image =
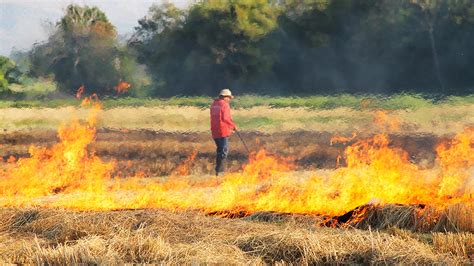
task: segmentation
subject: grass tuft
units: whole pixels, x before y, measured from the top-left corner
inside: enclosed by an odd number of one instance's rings
[[[156,210],[117,211],[101,212],[78,212],[55,209],[33,209],[29,210],[0,208],[0,263],[33,264],[68,264],[77,263],[100,264],[149,263],[184,264],[273,264],[277,263],[296,264],[450,264],[469,263],[472,253],[472,233],[427,233],[433,241],[421,241],[420,234],[392,228],[386,232],[372,230],[320,228],[306,223],[302,226],[295,222],[276,223],[237,219],[228,219],[203,215],[192,212],[175,213]]]

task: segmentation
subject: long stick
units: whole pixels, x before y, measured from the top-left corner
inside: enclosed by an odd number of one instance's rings
[[[247,145],[246,144],[246,143],[240,134],[239,131],[235,130],[235,131],[242,142],[248,153],[249,155],[250,153],[250,152]]]

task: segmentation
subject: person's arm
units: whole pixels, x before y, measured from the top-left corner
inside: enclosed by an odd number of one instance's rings
[[[226,124],[232,129],[237,129],[236,125],[233,121],[230,113],[230,109],[229,105],[224,105],[222,109],[222,121]]]

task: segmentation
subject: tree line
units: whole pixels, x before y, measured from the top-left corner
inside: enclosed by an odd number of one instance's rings
[[[95,7],[70,5],[46,42],[35,45],[28,55],[30,64],[29,75],[37,77],[52,76],[62,92],[73,93],[81,85],[103,94],[111,94],[115,85],[126,80],[136,92],[146,96],[213,95],[222,88],[229,87],[239,92],[275,95],[354,93],[373,93],[388,94],[402,92],[413,92],[445,95],[474,93],[474,1],[468,0],[222,0],[202,0],[182,10],[169,2],[151,6],[147,15],[139,20],[132,36],[124,42],[120,42],[115,29],[102,11]]]

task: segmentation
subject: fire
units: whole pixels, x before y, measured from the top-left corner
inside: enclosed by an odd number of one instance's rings
[[[95,140],[96,128],[96,117],[101,105],[97,102],[93,102],[87,121],[83,122],[75,119],[68,125],[61,125],[58,131],[59,143],[49,148],[42,148],[33,146],[29,147],[30,158],[19,158],[16,162],[9,161],[12,165],[0,174],[1,205],[12,206],[18,205],[23,206],[35,205],[31,200],[43,197],[78,191],[95,191],[103,189],[103,182],[110,178],[110,173],[114,166],[114,163],[106,163],[89,151],[88,146]]]
[[[338,135],[331,137],[330,141],[330,145],[334,145],[336,143],[340,143],[344,144],[349,142],[353,140],[357,137],[357,132],[353,132],[351,137],[338,136]],[[336,168],[339,168],[340,166],[340,162],[342,158],[342,156],[338,150],[338,155],[336,159]]]
[[[82,84],[82,86],[80,86],[76,92],[76,98],[79,99],[83,96],[81,95],[85,92],[85,88]]]
[[[173,172],[172,175],[175,176],[175,175],[180,176],[186,176],[190,174],[190,170],[191,166],[195,159],[198,153],[198,150],[193,150],[193,151],[186,159],[183,163],[179,164]]]
[[[60,142],[50,148],[30,147],[30,157],[10,162],[7,168],[0,172],[0,206],[13,206],[20,207],[31,206],[68,208],[82,210],[101,210],[147,208],[161,208],[175,211],[192,209],[210,213],[241,213],[248,214],[260,211],[307,214],[340,215],[359,206],[370,204],[424,204],[443,209],[449,204],[472,202],[473,184],[472,169],[474,165],[474,128],[467,128],[449,141],[437,146],[438,166],[431,170],[423,170],[409,160],[406,151],[391,147],[388,135],[382,133],[368,139],[359,140],[347,148],[344,154],[348,166],[339,168],[326,176],[314,174],[303,176],[297,172],[291,158],[283,158],[267,154],[264,149],[252,154],[241,172],[229,173],[220,178],[210,177],[194,180],[180,174],[189,174],[189,167],[196,155],[197,150],[185,161],[172,178],[164,179],[149,179],[138,176],[129,178],[113,178],[114,162],[104,162],[94,154],[92,146],[96,133],[97,116],[101,108],[96,96],[82,102],[90,110],[86,121],[73,120],[67,125],[62,125],[58,131]]]
[[[458,134],[451,140],[449,142],[443,143],[436,148],[439,163],[442,169],[440,175],[441,182],[440,185],[439,196],[444,197],[453,197],[461,195],[465,193],[474,193],[474,176],[472,167],[474,166],[474,127],[464,129],[464,132]]]
[[[401,124],[400,120],[389,115],[388,111],[384,110],[379,110],[375,112],[373,122],[376,126],[384,132],[387,132],[399,129]]]
[[[335,136],[331,137],[330,141],[330,145],[332,145],[336,143],[345,143],[349,142],[353,140],[357,137],[357,132],[353,132],[351,137],[337,136]]]
[[[127,92],[131,87],[131,84],[127,82],[123,81],[120,81],[118,85],[114,87],[114,90],[119,94]]]

